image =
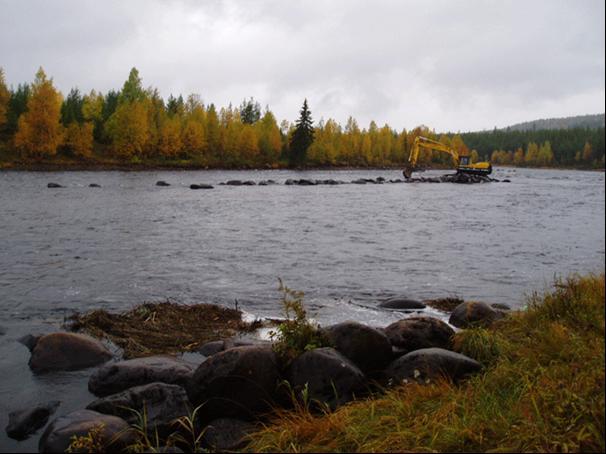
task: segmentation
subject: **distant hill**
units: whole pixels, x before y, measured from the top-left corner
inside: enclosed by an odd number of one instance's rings
[[[515,124],[501,129],[507,131],[522,131],[543,130],[568,129],[578,127],[585,127],[593,129],[602,128],[605,126],[605,113],[599,114],[585,115],[557,118],[542,119]]]

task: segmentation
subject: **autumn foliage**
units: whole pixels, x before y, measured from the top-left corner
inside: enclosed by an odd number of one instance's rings
[[[306,100],[296,122],[278,121],[268,107],[264,109],[251,97],[240,105],[218,108],[213,103],[205,104],[199,95],[162,97],[157,89],[145,88],[137,69],[133,67],[121,89],[103,94],[94,90],[84,95],[75,87],[64,98],[40,67],[32,84],[21,84],[15,89],[8,89],[0,68],[0,161],[14,160],[17,155],[23,161],[86,161],[90,163],[172,165],[199,167],[248,168],[275,168],[287,166],[402,166],[407,160],[414,140],[419,134],[441,142],[463,155],[469,155],[474,162],[489,160],[498,165],[535,166],[573,165],[581,167],[604,166],[604,148],[603,131],[559,131],[558,140],[525,141],[523,133],[513,133],[520,144],[512,148],[487,148],[493,136],[506,144],[507,133],[437,134],[428,127],[420,126],[410,130],[396,130],[386,124],[381,126],[373,121],[366,127],[361,127],[351,116],[343,126],[333,119],[313,121]],[[419,164],[426,167],[453,168],[452,158],[446,153],[426,151],[420,155]],[[477,150],[467,145],[468,141],[479,145]]]
[[[37,72],[31,91],[31,95],[27,103],[27,111],[19,119],[17,132],[15,136],[15,146],[23,152],[27,157],[40,158],[56,155],[58,146],[63,142],[64,129],[60,122],[62,96],[53,86],[52,79],[48,79],[41,67]]]

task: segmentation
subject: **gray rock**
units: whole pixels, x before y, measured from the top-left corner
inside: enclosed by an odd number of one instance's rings
[[[184,386],[192,376],[194,370],[192,365],[184,361],[168,356],[151,356],[153,357],[137,358],[104,365],[96,370],[91,376],[88,383],[89,391],[98,396],[106,396],[120,392],[132,387],[157,382]]]
[[[208,184],[191,184],[190,187],[190,189],[194,190],[205,189],[213,189],[213,186]]]
[[[63,186],[57,183],[56,183],[50,182],[52,183],[48,183],[47,186],[49,188],[63,188]]]
[[[209,357],[215,354],[235,347],[248,346],[255,345],[253,342],[245,340],[235,339],[227,339],[223,340],[215,341],[208,342],[202,345],[197,351],[203,355]]]
[[[145,385],[130,388],[122,392],[98,399],[89,404],[86,408],[100,413],[117,416],[122,418],[131,425],[139,422],[139,417],[135,412],[142,414],[145,410],[148,423],[147,428],[152,435],[156,428],[161,436],[167,436],[174,430],[174,419],[189,415],[191,409],[185,388],[179,386],[156,382]]]
[[[242,182],[242,185],[247,186],[253,186],[257,184],[255,182],[251,180],[247,180],[247,181]]]
[[[199,366],[187,386],[188,396],[195,407],[204,403],[204,413],[208,420],[224,417],[236,417],[244,419],[255,418],[258,413],[269,410],[275,401],[276,393],[276,387],[280,378],[275,355],[270,346],[244,346],[229,349],[212,356]]]
[[[367,180],[365,179],[359,179],[351,181],[352,184],[367,184]]]
[[[385,333],[394,349],[394,353],[399,355],[423,348],[437,347],[447,349],[452,348],[452,337],[454,334],[454,330],[444,322],[436,318],[430,317],[412,317],[397,321],[389,325],[385,329]]]
[[[413,351],[397,359],[390,364],[386,370],[386,377],[394,383],[399,383],[405,380],[411,381],[414,380],[421,383],[444,376],[456,381],[481,370],[481,365],[476,361],[468,357],[461,354],[439,348],[428,348]]]
[[[72,436],[85,436],[94,428],[100,429],[100,441],[106,452],[120,452],[127,446],[135,443],[135,437],[129,426],[123,419],[113,416],[105,415],[89,410],[79,410],[55,419],[49,424],[41,437],[38,447],[40,453],[63,453],[70,445]]]
[[[333,348],[325,347],[305,352],[297,358],[293,360],[286,372],[287,378],[296,395],[300,396],[302,391],[307,387],[308,398],[323,402],[334,408],[348,401],[352,400],[355,394],[362,391],[366,382],[363,372],[352,362]]]
[[[214,452],[234,451],[246,447],[246,436],[255,430],[255,425],[249,422],[231,418],[220,418],[210,422],[206,428],[202,440],[205,445]]]
[[[89,184],[89,187],[92,188],[101,188],[101,186],[100,185],[95,183],[93,183]]]
[[[32,434],[45,425],[49,418],[56,410],[61,403],[58,401],[52,401],[47,403],[38,405],[33,408],[26,409],[9,413],[9,422],[6,428],[6,432],[9,437],[18,440],[23,440],[27,438]]]
[[[380,303],[379,307],[391,309],[401,309],[408,310],[423,309],[427,306],[425,304],[419,301],[403,297],[393,297],[395,298],[390,298]]]
[[[291,179],[287,179],[284,184],[287,185],[292,185],[296,184],[295,180]]]
[[[28,334],[26,335],[21,337],[16,341],[27,347],[30,352],[32,352],[38,341],[42,336],[43,335],[36,335]]]
[[[381,370],[392,360],[392,350],[390,342],[385,334],[371,327],[356,322],[348,321],[324,328],[323,331],[329,341],[335,349],[349,359],[362,370],[365,374],[372,374]]]
[[[157,181],[156,184],[156,186],[166,187],[170,186],[170,184],[164,181]]]
[[[197,351],[203,355],[209,357],[215,354],[225,350],[225,340],[219,340],[215,341],[208,342],[202,345]]]
[[[449,319],[450,324],[459,328],[466,328],[474,326],[479,326],[486,327],[491,325],[496,320],[500,318],[500,315],[495,310],[485,303],[481,302],[463,302],[453,310]]]
[[[61,370],[78,370],[98,365],[107,361],[112,358],[111,352],[99,341],[87,335],[74,333],[57,332],[40,337],[34,347],[29,361],[29,365],[33,372],[38,373]]]
[[[506,311],[510,311],[511,309],[511,307],[509,305],[500,303],[494,303],[490,305],[493,309],[497,310]]]
[[[225,183],[225,184],[231,186],[240,186],[244,183],[240,180],[230,180]]]

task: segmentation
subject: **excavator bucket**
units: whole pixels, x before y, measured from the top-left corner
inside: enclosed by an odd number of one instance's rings
[[[405,166],[404,170],[403,171],[403,175],[405,178],[406,179],[410,179],[412,175],[414,169],[410,166]]]

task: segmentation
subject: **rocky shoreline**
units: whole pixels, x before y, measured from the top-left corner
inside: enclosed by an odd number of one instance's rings
[[[39,452],[62,452],[75,442],[76,438],[94,434],[101,445],[116,452],[141,442],[141,414],[145,414],[144,433],[158,434],[160,441],[173,449],[191,450],[191,446],[177,440],[187,436],[182,423],[196,413],[191,430],[204,435],[201,442],[206,449],[230,450],[242,447],[245,437],[277,410],[304,404],[311,409],[336,408],[349,402],[378,392],[382,389],[402,383],[429,383],[446,377],[455,383],[481,370],[482,364],[455,351],[453,340],[456,328],[488,326],[507,315],[506,308],[494,308],[484,303],[460,301],[452,312],[448,323],[436,318],[414,314],[384,327],[373,327],[351,321],[317,329],[325,344],[300,352],[295,358],[286,358],[279,353],[275,342],[238,340],[233,333],[250,331],[252,325],[236,320],[235,311],[208,305],[200,305],[199,311],[183,305],[184,313],[166,303],[155,306],[145,305],[121,315],[101,314],[97,311],[72,318],[68,326],[71,330],[39,336],[26,336],[20,340],[31,352],[29,364],[33,374],[40,375],[91,368],[87,389],[98,398],[82,409],[48,421],[59,405],[58,401],[44,402],[37,406],[11,412],[6,430],[11,438],[24,439],[46,426],[39,440]],[[231,323],[230,329],[216,331],[216,325],[193,334],[200,341],[192,343],[189,336],[172,343],[167,350],[151,349],[130,327],[138,325],[142,333],[149,332],[150,345],[160,340],[154,332],[166,330],[163,319],[172,324],[188,315],[195,324]],[[422,308],[426,304],[404,298],[393,298],[381,304],[387,310],[413,310]],[[121,345],[122,355],[116,355],[99,339],[73,330],[83,330]],[[200,358],[197,366],[178,357],[157,352],[175,353],[179,351],[195,352]],[[128,331],[139,346],[130,350],[128,342],[119,342]],[[189,327],[183,325],[171,331],[176,335]]]

